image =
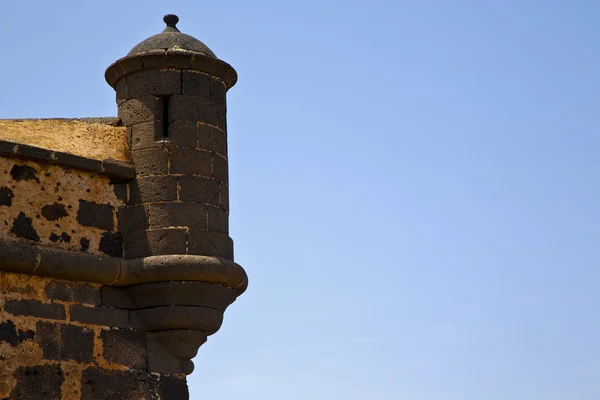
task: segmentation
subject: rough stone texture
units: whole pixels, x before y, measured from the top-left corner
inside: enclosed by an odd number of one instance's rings
[[[147,366],[147,348],[145,332],[97,324],[98,319],[91,323],[78,321],[74,309],[84,307],[81,303],[98,303],[101,289],[99,285],[0,272],[0,399],[53,400],[97,400],[102,399],[135,400],[178,400],[187,399],[187,387],[184,374],[169,374],[150,372]],[[48,315],[29,313],[25,315],[15,315],[9,311],[11,304],[23,304],[28,303],[72,309],[62,320],[47,319]]]
[[[84,251],[94,254],[107,254],[99,247],[104,233],[116,231],[116,214],[113,209],[124,204],[116,195],[109,178],[88,172],[30,161],[0,157],[0,186],[10,191],[10,206],[6,200],[4,205],[0,205],[0,215],[4,223],[0,222],[0,237],[8,237],[18,239],[35,241],[42,245],[76,251]]]
[[[0,120],[0,139],[23,144],[31,145],[40,148],[64,152],[92,159],[101,160],[110,158],[121,161],[131,161],[127,144],[127,136],[125,127],[117,126],[117,120],[105,119],[24,119],[22,120]]]

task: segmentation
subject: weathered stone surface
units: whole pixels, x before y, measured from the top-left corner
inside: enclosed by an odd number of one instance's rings
[[[66,281],[52,280],[46,286],[44,290],[49,299],[67,302],[76,302],[85,304],[98,305],[101,303],[100,286],[81,283],[75,283]]]
[[[169,161],[169,153],[167,148],[157,147],[144,149],[134,150],[132,156],[137,176],[154,175],[163,175],[168,173]]]
[[[4,310],[9,313],[15,315],[31,316],[40,318],[60,320],[64,320],[66,317],[64,306],[60,304],[47,304],[37,300],[11,300],[6,301],[4,305]]]
[[[69,361],[73,361],[85,363],[92,362],[94,358],[93,350],[94,348],[94,333],[89,328],[61,323],[54,323],[39,321],[37,324],[36,340],[38,340],[42,349],[44,358],[50,360]]]
[[[152,204],[149,206],[150,216],[150,227],[153,229],[157,228],[178,227],[189,227],[205,229],[207,225],[206,216],[206,209],[203,204],[193,203],[161,203],[159,204]]]
[[[112,230],[114,227],[114,207],[108,204],[101,204],[84,200],[79,200],[79,208],[77,216],[77,221],[83,226],[87,226],[96,227],[105,230]]]
[[[175,174],[187,174],[194,175],[211,176],[212,168],[212,157],[210,153],[201,150],[182,148],[173,148],[171,151],[171,158],[170,173]]]
[[[40,238],[37,232],[32,225],[32,218],[27,216],[24,212],[20,212],[17,218],[14,219],[12,225],[10,232],[16,236],[16,237],[35,241],[39,241]]]
[[[227,212],[220,208],[216,207],[207,207],[208,226],[208,230],[221,233],[228,234],[229,230],[229,217]]]
[[[0,190],[0,206],[6,206],[10,207],[12,204],[12,200],[14,196],[13,192],[10,188],[6,187],[1,187]]]
[[[151,381],[151,377],[145,372],[127,371],[116,371],[106,370],[95,367],[89,367],[83,371],[81,380],[82,384],[82,393],[81,400],[122,400],[129,399],[133,400],[142,399],[151,399],[152,388],[155,384]]]
[[[134,205],[149,202],[172,201],[177,199],[177,176],[149,176],[147,177],[141,177],[130,183],[130,204]]]
[[[145,369],[147,364],[146,359],[146,340],[144,331],[140,331],[121,329],[110,329],[101,331],[101,337],[103,344],[103,356],[108,362],[124,365],[136,369]]]
[[[167,229],[159,229],[147,231],[133,232],[125,235],[125,258],[136,258],[154,255],[171,254],[185,254],[186,250],[187,234],[187,229],[173,228]]]
[[[188,246],[188,254],[194,254],[218,257],[233,260],[233,241],[226,235],[215,232],[192,229],[189,231]]]
[[[0,323],[0,343],[3,342],[7,343],[14,347],[28,339],[29,339],[35,336],[35,334],[33,331],[25,332],[17,329],[13,321],[9,320],[8,321]]]
[[[223,312],[211,308],[191,306],[168,306],[166,307],[158,307],[131,311],[131,326],[135,329],[143,329],[149,331],[178,330],[195,330],[206,333],[208,335],[215,333],[221,326],[223,318]]]
[[[87,324],[100,325],[111,327],[128,328],[129,326],[129,315],[128,311],[120,309],[105,307],[89,307],[78,304],[73,304],[70,308],[71,320]]]
[[[84,238],[88,241],[87,252],[94,254],[103,254],[99,247],[103,231],[107,230],[93,225],[100,225],[109,228],[115,217],[103,219],[92,212],[89,223],[83,220],[87,225],[81,225],[77,218],[80,213],[80,202],[84,204],[95,203],[107,208],[120,206],[123,202],[117,198],[110,183],[110,178],[88,172],[72,170],[57,165],[41,164],[36,162],[0,157],[0,187],[8,187],[12,193],[10,206],[0,206],[2,215],[6,223],[0,223],[0,237],[11,238],[23,241],[27,240],[36,241],[41,245],[75,251],[81,251],[80,241]],[[28,167],[25,171],[36,171],[28,176],[32,179],[15,180],[9,175],[14,166]],[[99,223],[92,222],[99,219]]]
[[[194,176],[184,175],[179,178],[179,185],[181,189],[180,194],[180,200],[187,202],[207,203],[217,205],[220,203],[220,188],[219,183],[212,179]]]
[[[31,366],[21,367],[16,371],[15,376],[17,384],[12,391],[8,400],[62,400],[61,386],[64,381],[64,375],[59,365],[41,365],[39,366]]]

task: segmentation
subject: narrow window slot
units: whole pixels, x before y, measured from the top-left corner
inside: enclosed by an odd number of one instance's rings
[[[167,137],[168,136],[169,126],[169,101],[170,97],[163,97],[162,100],[162,104],[163,108],[162,113],[163,133],[163,137]]]

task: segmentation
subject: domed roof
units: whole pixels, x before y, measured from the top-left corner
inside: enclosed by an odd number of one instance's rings
[[[145,52],[159,50],[180,50],[200,53],[208,57],[217,58],[215,54],[203,43],[194,37],[181,33],[176,26],[179,20],[178,16],[171,14],[167,14],[163,19],[167,26],[162,33],[152,36],[135,46],[127,55],[130,56]]]

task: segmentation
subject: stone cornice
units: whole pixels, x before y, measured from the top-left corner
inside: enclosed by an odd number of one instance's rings
[[[241,266],[232,261],[215,257],[192,255],[160,255],[128,260],[112,257],[94,255],[35,245],[7,238],[0,238],[0,271],[27,274],[74,281],[97,283],[114,286],[128,286],[146,283],[172,281],[189,281],[219,284],[234,290],[239,297],[246,289],[248,284],[247,275]]]
[[[48,163],[60,165],[97,173],[121,181],[128,181],[135,178],[135,168],[129,163],[112,159],[100,160],[85,157],[64,152],[52,150],[5,140],[0,140],[0,154],[8,156],[28,159]]]

